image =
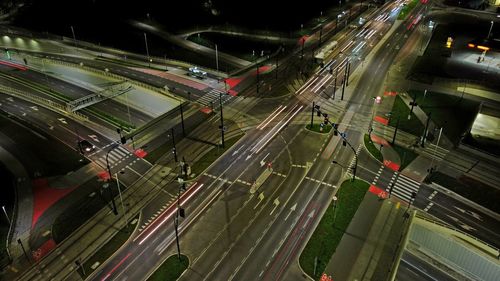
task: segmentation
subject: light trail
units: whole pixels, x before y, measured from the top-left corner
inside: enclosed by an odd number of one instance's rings
[[[265,123],[267,119],[268,119],[280,109],[283,105],[281,105],[276,109],[267,117],[255,128],[260,129],[260,127],[261,127],[263,123]]]
[[[281,110],[270,119],[268,120],[266,124],[265,124],[259,129],[261,130],[265,127],[278,116],[279,116],[279,113],[280,115],[282,111],[283,113],[284,108],[285,110],[287,106],[283,106],[285,107],[281,108]]]

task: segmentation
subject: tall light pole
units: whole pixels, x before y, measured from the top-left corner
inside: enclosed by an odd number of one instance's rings
[[[495,21],[490,21],[491,24],[490,27],[487,38],[488,40],[490,37],[491,33],[494,22]]]
[[[334,211],[333,218],[333,224],[335,224],[336,215],[336,211],[338,198],[335,196],[333,196],[333,210],[334,208],[333,213]]]
[[[149,68],[151,66],[150,63],[151,62],[149,52],[148,46],[147,37],[146,33],[144,32],[145,45],[146,49],[148,64]]]
[[[215,55],[216,59],[216,70],[219,71],[218,55],[218,48],[216,43],[215,45],[215,53],[216,57]]]
[[[9,228],[11,224],[11,221],[6,211],[5,206],[2,206],[2,209],[9,224]]]
[[[176,146],[174,133],[174,129],[172,126],[171,131],[171,135],[173,147],[172,152],[173,150],[174,158],[175,162],[178,162],[177,154],[176,150]]]
[[[225,148],[224,135],[225,130],[224,125],[223,111],[222,98],[222,93],[219,93],[220,111],[220,118],[221,126],[220,124],[221,136],[221,144],[223,149]]]
[[[75,47],[78,47],[75,34],[73,26],[70,26],[72,33],[74,41]],[[491,32],[491,29],[490,30]]]
[[[128,228],[128,221],[125,210],[123,202],[122,195],[121,191],[120,184],[118,176],[118,173],[115,173],[116,181],[120,199],[123,213],[123,217],[125,222],[126,227]],[[123,173],[123,170],[122,172],[119,173]]]
[[[118,215],[118,213],[114,198],[113,193],[112,195],[111,189],[108,182],[112,179],[111,166],[110,168],[109,159],[109,154],[111,151],[119,146],[116,142],[108,151],[106,154],[106,163],[109,177],[106,182],[103,186],[103,188],[108,189],[108,191],[110,195],[112,203],[113,213],[116,215]]]
[[[434,149],[434,154],[431,161],[431,169],[433,169],[434,158],[436,157],[437,149],[437,148],[439,145],[440,140],[443,128],[442,126],[440,129],[440,130],[437,141],[436,145]]]

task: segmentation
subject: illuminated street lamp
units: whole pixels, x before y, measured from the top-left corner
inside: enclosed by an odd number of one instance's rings
[[[492,29],[494,22],[495,21],[490,21],[491,24],[490,27],[487,38],[489,39],[491,34]]]

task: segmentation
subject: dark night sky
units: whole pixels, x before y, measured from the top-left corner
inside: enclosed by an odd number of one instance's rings
[[[54,33],[68,32],[68,26],[73,25],[82,29],[91,27],[101,29],[105,26],[120,24],[126,19],[145,19],[148,12],[151,18],[163,24],[173,31],[179,28],[207,24],[235,24],[253,28],[291,30],[296,28],[313,16],[319,15],[319,11],[324,10],[335,2],[323,0],[314,0],[305,2],[289,1],[255,0],[249,1],[227,0],[212,0],[211,9],[206,1],[198,0],[167,1],[149,0],[136,1],[98,0],[77,0],[71,1],[54,0],[50,1],[38,0],[32,0],[32,4],[18,17],[16,24]],[[216,10],[219,14],[213,16],[212,9]]]

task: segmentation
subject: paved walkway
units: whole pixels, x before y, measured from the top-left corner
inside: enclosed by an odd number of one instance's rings
[[[332,276],[333,280],[383,280],[381,279],[376,279],[376,276],[384,276],[392,263],[392,258],[395,248],[397,239],[404,228],[403,219],[404,208],[400,208],[400,205],[389,200],[382,200],[368,191],[354,216],[325,270],[326,275]]]

